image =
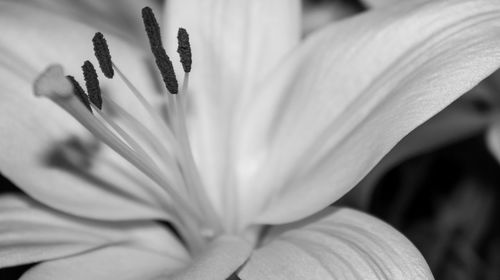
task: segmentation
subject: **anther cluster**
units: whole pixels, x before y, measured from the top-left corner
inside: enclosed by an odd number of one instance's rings
[[[73,76],[65,76],[62,66],[58,64],[49,66],[35,81],[34,88],[36,96],[48,97],[68,113],[99,140],[117,153],[155,183],[152,187],[156,188],[156,194],[167,200],[169,209],[175,211],[173,223],[179,227],[179,231],[191,251],[196,252],[201,251],[210,237],[222,232],[223,226],[219,221],[218,215],[205,191],[203,183],[194,160],[187,128],[185,108],[189,82],[189,74],[192,62],[189,36],[184,28],[180,28],[177,35],[180,60],[184,69],[182,85],[180,91],[172,63],[162,44],[160,28],[152,10],[147,7],[142,10],[143,20],[153,56],[169,93],[163,96],[162,110],[157,110],[111,59],[111,54],[103,34],[98,32],[92,39],[95,55],[104,76],[112,79],[115,73],[135,97],[145,113],[151,127],[144,125],[142,118],[137,118],[134,113],[123,107],[110,96],[101,96],[100,81],[94,65],[88,60],[83,63],[82,68],[85,85],[85,90]],[[102,110],[103,99],[106,103],[106,110]],[[209,237],[203,232],[210,231]],[[117,123],[115,116],[120,118]],[[191,220],[195,222],[183,223]]]
[[[162,43],[160,26],[151,8],[146,7],[142,9],[142,17],[152,53],[162,78],[169,93],[176,94],[179,92],[179,86],[172,63],[164,48]],[[67,76],[74,88],[74,93],[91,113],[91,103],[100,110],[102,109],[102,99],[97,72],[93,64],[88,60],[83,63],[82,70],[86,85],[87,93],[84,90],[73,76]],[[97,32],[92,39],[94,51],[94,53],[99,63],[100,68],[105,77],[113,79],[115,71],[121,76],[124,76],[113,63],[107,41],[101,32]],[[178,43],[178,51],[181,63],[186,74],[190,72],[192,63],[191,50],[188,33],[184,28],[180,28],[177,35]]]

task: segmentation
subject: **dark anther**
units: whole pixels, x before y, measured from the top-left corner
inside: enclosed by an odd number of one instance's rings
[[[178,41],[178,47],[177,52],[179,53],[184,72],[188,73],[191,71],[192,57],[191,49],[189,39],[189,35],[185,29],[183,28],[179,28],[177,37]]]
[[[148,36],[151,49],[155,59],[155,61],[160,72],[166,87],[170,93],[174,94],[178,94],[178,84],[173,66],[171,61],[164,48],[162,44],[160,28],[153,12],[151,8],[147,7],[142,9],[142,14],[143,20],[145,27],[146,32]]]
[[[162,44],[160,28],[155,16],[151,8],[149,7],[144,7],[142,10],[142,16],[146,32],[152,49],[158,47],[162,47]]]
[[[92,110],[90,106],[89,98],[83,89],[73,76],[67,75],[69,76],[66,76],[71,83],[72,83],[74,90],[73,90],[75,95],[76,95],[85,107],[91,112],[92,112]]]
[[[90,102],[96,106],[97,108],[102,109],[102,101],[101,92],[100,88],[97,74],[95,69],[93,65],[90,61],[85,61],[82,67],[83,72],[86,85],[87,91],[89,95]]]
[[[101,69],[104,75],[108,78],[113,78],[114,74],[114,70],[113,70],[111,57],[107,42],[102,33],[98,32],[93,36],[93,43],[95,55],[99,63]]]
[[[158,69],[159,69],[166,87],[170,93],[174,94],[178,94],[178,84],[173,66],[171,61],[163,47],[159,48],[154,48],[153,52]]]

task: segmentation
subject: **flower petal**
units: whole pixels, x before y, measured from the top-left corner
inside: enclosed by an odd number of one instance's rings
[[[407,135],[382,159],[356,187],[347,194],[358,207],[368,207],[368,200],[372,198],[372,191],[383,175],[387,174],[390,169],[407,160],[418,155],[424,154],[467,138],[484,130],[491,121],[491,115],[487,112],[483,112],[477,109],[474,102],[482,102],[481,98],[472,92],[461,98]]]
[[[193,55],[193,69],[190,75],[189,97],[190,107],[189,130],[195,157],[202,177],[208,188],[207,192],[216,206],[220,208],[224,201],[234,201],[234,197],[227,199],[223,197],[231,192],[231,183],[226,181],[228,172],[233,167],[230,163],[232,139],[232,125],[236,125],[234,115],[240,113],[240,108],[245,106],[247,99],[253,99],[252,85],[261,81],[274,70],[280,60],[298,44],[301,32],[300,19],[300,0],[289,0],[267,1],[262,0],[252,1],[239,0],[235,1],[209,0],[171,0],[166,6],[166,36],[170,53],[174,54],[177,48],[175,37],[180,26],[189,31]],[[177,62],[177,73],[183,73]],[[220,212],[229,212],[218,208]]]
[[[231,236],[222,236],[211,243],[205,252],[195,257],[190,265],[185,269],[171,275],[169,275],[171,280],[219,280],[228,278],[233,273],[245,262],[251,253],[252,247],[248,242],[237,237]]]
[[[286,280],[304,279],[434,279],[425,261],[414,245],[401,234],[385,223],[375,218],[355,210],[330,208],[305,221],[277,227],[276,231],[280,232],[267,244],[255,251],[238,276],[245,280],[260,279]]]
[[[104,1],[82,0],[74,2],[70,2],[63,0],[22,0],[16,1],[29,5],[38,10],[43,9],[72,20],[77,21],[103,32],[110,33],[125,39],[130,43],[137,44],[137,39],[136,35],[143,31],[142,23],[140,15],[140,9],[146,5],[156,7],[156,1],[148,0],[139,2],[132,0],[112,0]]]
[[[219,108],[234,104],[234,100],[243,98],[245,94],[251,94],[246,89],[252,84],[265,78],[270,72],[299,42],[301,33],[300,10],[300,1],[293,1],[280,0],[270,2],[262,0],[250,1],[239,0],[235,1],[211,0],[207,1],[193,0],[172,0],[166,6],[166,15],[165,21],[167,46],[173,55],[177,49],[177,43],[175,39],[179,27],[183,27],[189,32],[194,61],[190,84],[191,91],[200,94],[196,98],[206,98],[208,103],[219,104]],[[177,73],[182,73],[179,62]],[[212,95],[206,97],[207,92]]]
[[[398,2],[407,1],[414,1],[412,0],[361,0],[361,2],[370,8],[379,8],[390,5],[394,5],[398,3]]]
[[[153,222],[101,222],[77,218],[66,215],[46,207],[25,196],[9,195],[2,195],[0,199],[0,267],[5,267],[44,261],[69,256],[116,243],[126,244],[151,253],[166,255],[181,262],[187,262],[188,258],[187,252],[173,235],[161,226]]]
[[[184,264],[168,257],[123,246],[110,246],[85,253],[80,255],[42,263],[28,270],[20,279],[23,280],[54,280],[65,279],[84,280],[91,279],[100,280],[117,279],[130,280],[143,279],[147,280],[158,279],[165,279],[169,272],[175,270],[184,265]]]
[[[220,238],[212,243],[207,250],[189,263],[165,256],[151,253],[124,246],[113,246],[102,248],[75,256],[43,263],[29,270],[21,279],[52,279],[116,279],[155,279],[188,280],[216,280],[225,279],[241,266],[248,257],[251,251],[251,246],[246,242],[234,237],[225,236]]]
[[[50,64],[56,62],[63,64],[68,72],[75,74],[80,73],[83,60],[93,58],[93,50],[91,41],[94,31],[82,25],[42,10],[36,10],[31,7],[10,2],[1,2],[0,7],[0,24],[2,31],[0,38],[0,129],[5,137],[0,137],[0,169],[2,173],[31,196],[62,211],[86,217],[110,219],[167,218],[161,199],[167,195],[154,190],[155,185],[121,158],[105,147],[98,151],[90,167],[72,166],[66,164],[52,163],[52,152],[62,148],[70,141],[83,138],[85,143],[89,138],[88,133],[65,112],[49,101],[34,97],[32,91],[32,84],[37,75]],[[122,70],[130,75],[140,88],[149,93],[155,92],[146,67],[143,63],[141,54],[121,41],[110,36],[108,38],[116,64],[127,66]],[[137,112],[137,103],[126,94],[126,87],[118,81],[101,80],[103,90],[120,96],[119,101],[133,112]]]
[[[445,0],[441,1],[410,1],[382,9],[377,9],[332,25],[310,37],[290,59],[289,64],[276,76],[271,78],[273,84],[260,92],[251,111],[246,111],[248,118],[240,121],[246,130],[239,132],[242,154],[240,166],[244,167],[247,162],[256,162],[261,169],[245,176],[252,179],[240,189],[241,212],[247,213],[246,224],[263,208],[262,200],[267,208],[257,220],[264,223],[281,223],[302,218],[332,203],[358,183],[379,160],[403,137],[494,71],[500,63],[500,2],[489,0]]]

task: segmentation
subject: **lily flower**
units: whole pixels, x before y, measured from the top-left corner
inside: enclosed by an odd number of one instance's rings
[[[246,279],[433,279],[422,255],[402,234],[378,219],[351,209],[327,207],[355,186],[399,140],[498,68],[500,61],[500,2],[492,0],[411,1],[377,9],[333,23],[301,39],[300,1],[280,0],[272,1],[168,0],[160,27],[149,9],[142,10],[149,38],[134,38],[150,43],[151,53],[110,32],[105,34],[112,58],[108,58],[101,35],[94,36],[96,30],[63,14],[37,9],[25,3],[0,2],[0,88],[1,172],[28,195],[5,195],[0,198],[0,268],[37,262],[21,279],[224,279],[228,277]],[[94,37],[106,77],[95,72],[91,62],[94,52],[89,39]],[[90,101],[79,83],[82,63]],[[164,82],[151,69],[152,52]],[[182,64],[166,56],[181,52]],[[158,221],[168,221],[174,227],[164,228]],[[191,52],[193,64],[186,63]]]

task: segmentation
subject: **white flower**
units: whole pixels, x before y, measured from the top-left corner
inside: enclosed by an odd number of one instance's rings
[[[495,70],[500,63],[500,2],[493,0],[410,1],[371,11],[332,24],[301,39],[300,1],[281,0],[271,1],[171,0],[166,6],[163,42],[174,60],[177,27],[185,27],[190,33],[194,61],[188,90],[172,97],[155,85],[156,75],[149,69],[151,55],[139,48],[147,38],[135,36],[135,43],[117,38],[112,30],[106,34],[114,61],[153,107],[148,113],[119,79],[100,80],[105,100],[103,113],[91,115],[73,96],[61,101],[33,97],[33,81],[49,64],[60,63],[68,74],[78,76],[80,64],[94,56],[90,41],[96,30],[78,22],[75,13],[70,17],[17,3],[0,2],[0,132],[0,171],[30,196],[7,195],[0,198],[0,267],[37,262],[21,279],[160,279],[224,279],[239,268],[238,276],[245,279],[433,279],[421,255],[406,238],[378,219],[350,209],[331,209],[326,207],[350,190],[400,139]],[[95,130],[100,123],[114,120],[130,133],[133,140]],[[155,221],[171,221],[187,244],[182,243]],[[105,144],[97,148],[88,132],[67,114],[71,112]],[[58,165],[54,155],[63,155],[67,165]],[[172,100],[187,104],[184,118],[181,106],[175,107]],[[166,109],[168,121],[154,119]],[[178,77],[183,70],[175,60]],[[77,151],[91,152],[88,158]],[[131,121],[127,112],[141,123]],[[121,158],[108,145],[121,152]]]

